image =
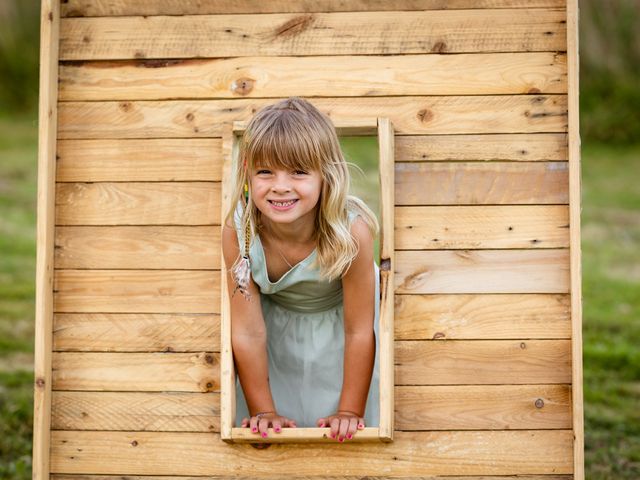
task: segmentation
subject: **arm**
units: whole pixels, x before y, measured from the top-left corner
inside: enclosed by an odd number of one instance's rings
[[[363,417],[374,365],[376,344],[373,324],[375,313],[375,284],[373,260],[373,238],[365,222],[361,218],[356,218],[352,225],[351,232],[359,244],[359,252],[343,278],[345,344],[343,386],[338,410],[345,410],[354,412]]]
[[[250,301],[246,300],[239,291],[231,298],[235,285],[230,269],[239,253],[238,241],[236,231],[224,224],[222,235],[222,241],[223,253],[227,270],[227,282],[230,299],[231,331],[232,350],[238,375],[247,403],[250,415],[266,411],[276,411],[269,385],[268,376],[267,338],[265,325],[260,302],[260,294],[258,288],[252,278],[249,283]]]

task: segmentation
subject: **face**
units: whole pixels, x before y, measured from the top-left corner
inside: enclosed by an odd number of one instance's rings
[[[276,223],[290,224],[296,222],[305,222],[314,221],[321,191],[321,175],[319,171],[291,170],[291,171],[280,168],[272,168],[256,165],[251,174],[251,192],[254,203],[264,216]]]

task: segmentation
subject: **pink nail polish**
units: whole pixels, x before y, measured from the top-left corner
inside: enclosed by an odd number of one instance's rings
[[[267,437],[267,433],[265,431],[264,433],[263,431],[262,436],[266,438]]]
[[[350,439],[352,438],[352,434],[348,433],[350,434],[347,434],[347,438]]]
[[[257,428],[255,426],[253,429],[252,427],[252,432],[255,432],[253,433],[257,432]]]
[[[340,437],[339,440],[340,442],[344,442],[344,438],[342,437]]]

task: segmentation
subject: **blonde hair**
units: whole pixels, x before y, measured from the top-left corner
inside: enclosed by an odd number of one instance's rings
[[[244,245],[240,245],[240,254],[234,266],[247,254],[251,236],[256,236],[260,227],[261,214],[253,202],[251,195],[250,173],[256,164],[271,168],[314,170],[321,172],[322,183],[315,223],[317,257],[312,267],[319,266],[321,277],[325,280],[333,280],[345,274],[358,252],[358,245],[349,228],[348,211],[354,211],[361,215],[374,238],[378,234],[379,226],[376,216],[362,200],[348,193],[351,179],[347,164],[343,155],[335,128],[328,116],[321,112],[308,101],[299,97],[291,97],[265,107],[258,111],[248,124],[239,145],[239,160],[236,165],[235,178],[230,200],[230,209],[225,218],[226,224],[234,227],[234,214],[239,201],[243,206],[241,225],[245,240]],[[245,202],[244,191],[245,184],[249,185],[249,200]]]

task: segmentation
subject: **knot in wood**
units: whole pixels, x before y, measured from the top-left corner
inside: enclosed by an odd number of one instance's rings
[[[437,41],[433,46],[431,50],[432,52],[437,53],[442,53],[447,51],[447,46],[446,42],[442,41]]]
[[[542,408],[544,405],[544,401],[540,398],[538,398],[535,402],[535,406],[538,408]]]
[[[233,81],[231,88],[233,92],[243,96],[247,95],[253,90],[255,81],[254,79],[244,77]]]
[[[418,112],[417,116],[420,121],[424,123],[429,121],[433,119],[434,115],[430,110],[427,109],[423,109]]]

